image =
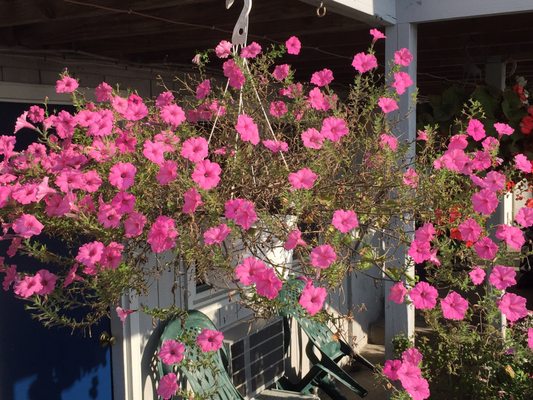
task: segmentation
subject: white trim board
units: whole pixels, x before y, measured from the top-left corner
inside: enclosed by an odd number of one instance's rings
[[[470,18],[518,13],[533,12],[533,0],[397,0],[396,11],[397,23],[420,23],[456,19]]]
[[[356,20],[378,25],[392,25],[396,23],[396,0],[329,0],[323,2],[327,10]],[[299,0],[317,7],[322,3],[318,0]]]
[[[46,85],[22,83],[10,82],[0,82],[0,102],[23,103],[43,104],[46,98],[48,98],[48,104],[72,104],[71,99],[69,94],[57,94],[55,91],[55,87],[51,85]]]

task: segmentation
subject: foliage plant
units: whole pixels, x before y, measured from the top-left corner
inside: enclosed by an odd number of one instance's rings
[[[419,152],[414,160],[414,145],[399,129],[398,102],[413,82],[405,70],[413,58],[406,48],[396,52],[387,76],[380,74],[372,45],[385,36],[375,29],[369,50],[353,56],[354,79],[347,92],[335,93],[333,72],[326,68],[313,74],[309,82],[298,82],[288,62],[300,52],[300,41],[295,37],[265,51],[255,42],[239,50],[226,41],[196,58],[198,72],[179,81],[179,90],[166,90],[155,99],[143,99],[136,92],[99,84],[92,98],[79,89],[78,81],[65,72],[57,82],[57,92],[71,93],[76,112],[54,111],[52,106],[33,106],[17,119],[14,134],[0,137],[1,170],[0,205],[4,241],[10,244],[2,268],[4,289],[27,301],[27,309],[47,326],[60,325],[85,330],[115,309],[123,321],[133,312],[145,312],[161,319],[182,314],[182,310],[121,309],[121,296],[145,294],[164,271],[173,270],[177,276],[192,267],[197,280],[226,289],[260,317],[269,317],[291,306],[318,318],[329,318],[323,307],[328,292],[339,286],[348,274],[374,266],[395,283],[386,301],[410,301],[421,310],[439,338],[439,348],[423,345],[405,350],[401,360],[387,361],[382,372],[391,380],[399,379],[404,390],[398,395],[421,399],[429,397],[429,386],[444,376],[474,376],[455,364],[443,369],[442,348],[462,358],[464,348],[474,352],[489,335],[496,344],[493,351],[506,349],[511,336],[516,356],[530,362],[525,331],[509,327],[506,338],[495,335],[495,321],[501,311],[513,322],[528,315],[521,298],[511,298],[517,305],[509,308],[509,294],[502,293],[512,282],[510,268],[519,255],[507,249],[519,246],[524,236],[516,225],[499,225],[494,242],[489,236],[494,231],[487,223],[511,178],[517,183],[531,173],[531,162],[522,154],[516,155],[513,163],[503,163],[498,157],[499,139],[513,130],[506,124],[495,125],[496,135],[488,136],[481,122],[486,118],[479,103],[472,102],[457,122],[460,132],[448,142],[439,142],[432,128],[419,132]],[[278,295],[295,277],[306,282],[293,304],[285,305]],[[483,292],[468,279],[472,270],[500,273]],[[26,148],[17,148],[17,132],[24,127],[36,131],[40,138]],[[176,376],[160,377],[159,394],[167,399],[177,392]],[[209,343],[221,344],[219,335],[213,340],[188,338],[185,343],[210,353]],[[222,63],[222,79],[206,75],[205,62],[215,59]],[[516,218],[519,227],[531,227],[533,209],[525,207]],[[410,262],[423,265],[423,281],[407,273]],[[40,270],[11,260],[17,255],[31,257]],[[527,376],[532,370],[511,364],[516,376]],[[280,262],[279,251],[292,256],[293,262]],[[376,236],[383,240],[385,251],[372,245]],[[464,342],[451,340],[460,332],[468,337]],[[175,343],[177,353],[188,351]],[[401,256],[406,248],[411,261]],[[480,372],[483,366],[470,359]]]

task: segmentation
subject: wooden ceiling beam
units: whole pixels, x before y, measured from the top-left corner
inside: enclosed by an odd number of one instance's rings
[[[172,31],[181,30],[186,31],[192,29],[191,24],[196,24],[221,28],[231,32],[240,11],[232,8],[227,13],[222,2],[219,7],[212,7],[212,13],[199,13],[197,4],[182,5],[178,7],[170,7],[153,11],[149,14],[154,19],[133,14],[114,14],[104,15],[98,18],[91,16],[62,22],[52,21],[17,27],[15,31],[21,45],[36,42],[40,45],[44,45],[87,40],[109,39],[117,37],[124,37],[159,34]],[[311,15],[302,13],[302,7],[288,7],[288,12],[280,16],[278,6],[271,2],[258,4],[252,16],[254,23],[273,22],[288,19],[295,19]],[[175,21],[175,24],[155,19],[162,18]],[[0,30],[0,37],[2,37],[2,30]]]
[[[0,27],[6,27],[33,24],[48,21],[65,21],[85,17],[94,17],[112,14],[115,12],[85,5],[74,4],[64,0],[14,0],[0,2]],[[192,4],[199,6],[206,3],[212,2],[212,0],[159,0],[155,1],[147,0],[131,0],[127,2],[120,0],[80,0],[85,3],[112,8],[124,9],[126,4],[127,9],[138,11],[147,11],[155,9]]]

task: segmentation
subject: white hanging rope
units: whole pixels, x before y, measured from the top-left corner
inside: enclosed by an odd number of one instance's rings
[[[262,103],[261,99],[257,90],[254,83],[253,79],[250,79],[252,86],[258,102],[265,118],[267,125],[272,136],[277,143],[278,141],[272,127],[267,113]],[[282,151],[280,151],[280,154],[286,168],[289,172],[289,168],[285,158]],[[246,60],[244,64],[250,76],[252,75]]]
[[[209,145],[214,132],[216,126],[220,115],[221,106],[220,104],[217,108],[217,111],[214,123],[213,124],[208,140],[208,145]],[[229,84],[229,79],[228,79],[226,84],[223,96],[225,96],[227,92]]]

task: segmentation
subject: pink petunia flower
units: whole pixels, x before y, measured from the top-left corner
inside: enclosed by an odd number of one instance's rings
[[[508,124],[502,123],[496,123],[495,122],[494,127],[499,135],[500,137],[504,135],[512,135],[514,131],[514,129],[510,126]]]
[[[240,55],[243,58],[254,58],[259,54],[260,54],[262,49],[260,45],[256,42],[252,42],[252,43],[243,48],[242,49]]]
[[[432,286],[425,282],[419,282],[413,287],[409,293],[409,297],[410,297],[416,309],[433,309],[436,305],[438,294],[437,290]]]
[[[70,93],[76,90],[79,86],[79,84],[77,80],[66,75],[60,79],[56,81],[56,93]]]
[[[330,69],[325,68],[321,70],[313,73],[311,79],[311,83],[319,87],[327,86],[328,85],[334,80],[333,73]]]
[[[421,378],[421,371],[419,367],[410,363],[403,362],[401,366],[398,371],[398,377],[401,383],[404,388],[410,384],[411,382]]]
[[[222,171],[219,164],[206,159],[201,161],[196,164],[191,176],[193,180],[200,188],[205,190],[209,190],[219,185],[220,179],[220,175]]]
[[[402,362],[405,363],[409,363],[416,366],[419,366],[423,359],[423,356],[421,352],[416,348],[412,347],[407,349],[402,352]]]
[[[287,152],[289,148],[288,144],[284,141],[272,140],[263,140],[262,143],[269,150],[274,153]]]
[[[293,55],[297,55],[300,53],[301,47],[301,43],[299,39],[295,36],[291,36],[285,43],[285,45],[287,49],[287,53]]]
[[[172,373],[168,373],[161,378],[158,385],[157,390],[157,395],[161,397],[162,399],[167,400],[171,399],[177,392],[179,388],[179,384],[178,383],[176,374]]]
[[[164,341],[159,351],[158,355],[161,360],[164,364],[170,365],[178,363],[182,361],[184,357],[185,349],[185,345],[181,342],[174,340],[170,339]]]
[[[401,304],[405,301],[405,296],[408,292],[403,283],[404,282],[397,282],[390,288],[389,293],[389,300],[395,302],[393,303]]]
[[[238,115],[237,125],[236,123],[235,128],[240,136],[241,140],[249,142],[254,145],[254,146],[258,144],[260,140],[258,128],[253,119],[249,116],[245,114]]]
[[[289,233],[286,241],[284,245],[285,250],[292,250],[298,246],[307,246],[307,244],[301,237],[301,233],[299,229],[294,229]]]
[[[12,265],[4,269],[5,275],[3,280],[2,285],[4,291],[8,291],[11,285],[17,281],[18,274],[17,273],[17,269],[16,265]]]
[[[209,94],[211,90],[211,83],[209,79],[206,79],[199,84],[196,89],[196,98],[199,100],[205,99]]]
[[[181,125],[186,119],[185,113],[182,108],[175,104],[169,104],[161,108],[160,112],[160,116],[163,121],[168,124],[174,129]]]
[[[323,137],[332,141],[333,142],[338,142],[344,136],[348,135],[349,131],[346,121],[340,118],[334,117],[328,117],[323,120],[321,129],[320,133]]]
[[[325,111],[330,110],[331,106],[327,98],[321,91],[318,87],[314,87],[309,93],[307,101],[312,108],[321,111]]]
[[[394,136],[386,134],[381,134],[380,137],[380,147],[384,149],[387,148],[394,152],[397,151],[398,147],[398,139]]]
[[[172,160],[166,160],[160,165],[159,170],[156,176],[158,183],[162,185],[166,185],[175,180],[177,176],[177,163]]]
[[[41,295],[47,295],[53,292],[55,288],[58,276],[45,269],[41,269],[34,275],[39,281],[42,287],[40,290],[36,291],[36,294]]]
[[[277,297],[278,294],[282,287],[282,282],[277,276],[273,268],[266,268],[257,275],[255,279],[255,285],[256,291],[259,295],[271,300]]]
[[[137,212],[132,212],[124,222],[124,227],[125,237],[130,238],[136,237],[142,234],[145,225],[148,219],[142,214]]]
[[[328,268],[332,264],[336,261],[337,257],[336,253],[333,247],[327,244],[323,244],[316,247],[311,251],[310,256],[311,265],[317,268],[324,269]]]
[[[112,200],[111,203],[112,206],[115,207],[116,211],[121,215],[127,214],[133,212],[135,205],[135,201],[136,199],[134,195],[125,191],[121,191],[115,195]]]
[[[479,285],[483,283],[485,278],[486,273],[483,269],[479,267],[476,267],[471,271],[469,273],[470,278],[474,284],[475,285]]]
[[[417,378],[409,380],[404,386],[405,389],[409,394],[413,400],[424,400],[429,398],[430,396],[429,384],[427,380],[422,377]]]
[[[194,163],[204,160],[208,155],[208,143],[206,139],[202,137],[191,137],[183,142],[181,152],[181,156],[185,158]]]
[[[419,177],[415,170],[412,168],[408,168],[406,172],[403,175],[402,180],[404,184],[415,189],[418,187]]]
[[[287,64],[283,64],[279,65],[276,65],[273,72],[272,71],[272,75],[276,80],[280,81],[283,81],[289,74],[290,70],[290,66]]]
[[[432,223],[425,223],[415,231],[415,240],[417,240],[421,242],[429,242],[433,239],[435,234],[436,234],[436,231]]]
[[[270,103],[269,114],[277,118],[280,118],[284,116],[288,111],[286,104],[282,101],[275,101]]]
[[[528,328],[528,347],[533,350],[533,328]]]
[[[159,216],[152,225],[148,234],[147,241],[151,246],[152,251],[155,253],[161,253],[171,249],[175,246],[175,240],[178,236],[178,232],[175,225],[175,221],[171,218],[166,216]]]
[[[426,141],[428,140],[428,136],[426,131],[424,130],[418,130],[417,134],[417,138],[416,140],[422,141]]]
[[[451,291],[445,298],[441,300],[441,307],[443,314],[444,318],[454,320],[463,320],[465,316],[466,312],[468,308],[468,301],[461,296],[457,292]]]
[[[110,242],[104,249],[102,256],[100,260],[100,264],[102,265],[103,269],[110,269],[114,270],[119,266],[122,261],[122,253],[124,249],[124,245],[116,242]]]
[[[413,59],[413,57],[410,51],[406,48],[402,48],[394,53],[394,62],[398,65],[405,67],[409,66]]]
[[[417,240],[416,239],[412,241],[408,250],[408,255],[412,258],[414,262],[418,264],[430,259],[431,255],[431,246],[429,242]]]
[[[122,215],[114,205],[105,203],[106,202],[101,201],[99,205],[97,216],[98,221],[103,227],[107,229],[114,228],[119,228],[120,222]]]
[[[158,109],[160,109],[166,106],[171,104],[174,100],[175,98],[172,92],[170,91],[166,91],[161,93],[160,93],[156,99],[156,103],[155,104]]]
[[[319,131],[314,128],[310,128],[301,133],[301,138],[305,147],[313,149],[321,149],[325,139],[323,135]]]
[[[505,293],[500,300],[498,306],[500,310],[506,317],[509,321],[513,322],[525,317],[529,314],[526,305],[526,299],[513,293]]]
[[[103,243],[98,241],[92,241],[94,242],[87,243],[83,245],[79,248],[78,253],[75,259],[77,261],[92,270],[96,264],[99,263],[103,253],[105,247]]]
[[[461,232],[461,237],[463,241],[468,241],[475,242],[479,239],[482,229],[477,222],[473,218],[469,218],[461,223],[458,227],[460,234]]]
[[[487,189],[484,189],[472,195],[472,202],[474,211],[478,212],[484,215],[491,215],[496,209],[498,205],[498,200],[497,195],[493,192]]]
[[[497,239],[503,240],[510,248],[517,250],[521,249],[525,242],[525,238],[523,233],[518,227],[502,224],[498,226],[495,235]]]
[[[325,288],[320,287],[316,287],[311,284],[307,284],[303,290],[299,299],[299,304],[312,316],[318,313],[322,308],[324,304],[325,300],[327,296],[327,292]]]
[[[357,215],[354,211],[350,210],[336,210],[333,215],[332,221],[332,225],[338,230],[343,233],[347,233],[352,230],[359,226]]]
[[[296,172],[289,174],[288,179],[293,189],[311,189],[315,182],[318,177],[318,175],[308,168],[303,168]]]
[[[208,245],[219,244],[223,242],[232,230],[225,224],[221,224],[214,227],[209,228],[203,235],[205,244]]]
[[[526,207],[522,207],[518,212],[515,217],[515,221],[525,228],[531,227],[533,224],[533,208]]]
[[[380,31],[377,29],[374,28],[370,29],[370,34],[373,38],[373,43],[380,39],[386,39],[386,36]]]
[[[394,111],[399,109],[398,104],[394,99],[385,97],[382,97],[378,99],[378,104],[382,111],[386,114]]]
[[[515,168],[527,174],[532,172],[532,164],[524,154],[518,154],[514,156]]]
[[[376,57],[372,54],[368,54],[361,52],[355,55],[352,62],[352,66],[361,74],[370,71],[378,66]]]
[[[466,130],[468,134],[469,135],[476,141],[481,141],[484,137],[485,139],[486,135],[485,130],[483,125],[480,121],[476,119],[471,119],[473,120],[470,120]]]
[[[228,200],[225,204],[225,217],[234,221],[238,225],[247,231],[256,222],[258,218],[255,209],[254,203],[250,201],[243,199],[238,198],[236,199]]]
[[[257,277],[267,268],[266,264],[262,261],[256,258],[252,257],[247,257],[236,267],[235,272],[235,276],[243,285],[248,286],[253,284],[257,281]]]
[[[30,107],[27,116],[29,120],[35,123],[43,122],[44,120],[45,115],[45,111],[43,108],[36,105],[34,105]]]
[[[124,324],[126,320],[129,315],[135,312],[135,310],[127,309],[123,309],[122,307],[118,306],[117,306],[115,310],[116,313],[122,323]]]
[[[111,86],[105,82],[101,82],[95,89],[95,97],[97,102],[105,102],[111,100],[113,90]]]
[[[394,81],[391,85],[396,91],[399,95],[401,95],[406,92],[407,88],[411,86],[413,83],[412,79],[411,79],[410,75],[404,72],[395,72],[394,75]]]
[[[397,380],[399,379],[398,372],[402,365],[402,361],[400,360],[386,360],[384,364],[383,369],[382,371],[385,376],[391,380]]]
[[[30,276],[28,275],[23,278],[17,281],[14,286],[14,293],[22,298],[26,298],[30,297],[34,295],[38,292],[43,289],[42,285],[38,276]]]
[[[130,188],[134,184],[134,180],[137,170],[135,166],[131,163],[125,163],[119,162],[111,167],[109,175],[109,180],[110,184],[114,186],[120,190],[126,190]]]
[[[198,336],[197,335],[196,341],[202,352],[208,352],[215,351],[219,350],[222,346],[224,338],[224,336],[222,332],[215,330],[204,328]]]
[[[73,282],[78,281],[83,281],[84,279],[76,274],[78,268],[78,264],[74,264],[69,270],[66,276],[65,277],[63,284],[63,288],[70,286]]]
[[[15,233],[16,233],[22,237],[27,239],[35,235],[39,235],[42,231],[44,227],[44,225],[38,221],[36,217],[30,214],[23,214],[13,222],[13,226],[12,227]]]
[[[514,268],[500,265],[496,265],[492,270],[489,276],[489,283],[499,290],[504,290],[507,288],[516,284],[516,278],[515,280],[516,274]]]
[[[242,71],[239,66],[235,62],[235,61],[230,59],[224,62],[223,67],[223,72],[225,77],[228,78],[229,85],[233,88],[238,89],[242,88],[245,82],[245,77]]]
[[[165,148],[165,144],[160,142],[153,142],[149,140],[146,140],[143,145],[143,154],[146,158],[154,163],[159,165],[163,163],[164,161]]]
[[[216,56],[220,58],[228,58],[229,55],[231,55],[232,45],[232,43],[228,41],[224,40],[223,40],[216,46],[215,50]]]
[[[184,193],[184,204],[182,210],[183,213],[188,214],[193,214],[199,206],[204,205],[200,194],[195,188],[191,188]]]
[[[488,237],[483,237],[474,244],[474,249],[479,257],[486,260],[493,260],[498,250],[498,246]]]

